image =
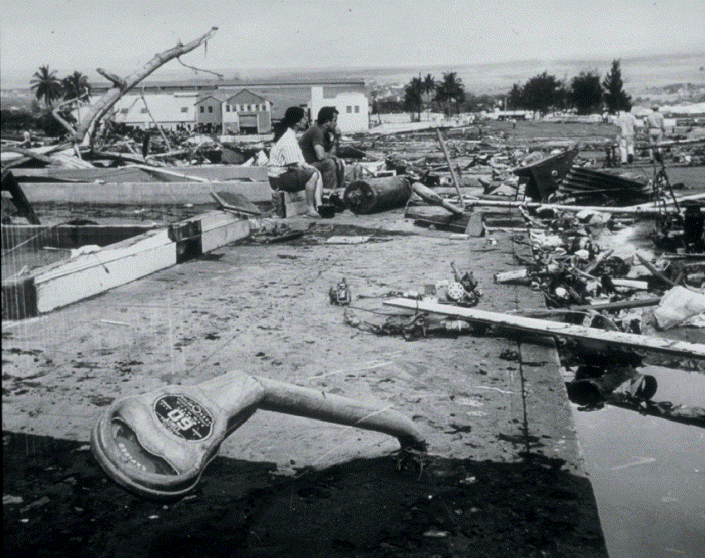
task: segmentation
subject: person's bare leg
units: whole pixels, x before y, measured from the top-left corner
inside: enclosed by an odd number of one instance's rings
[[[320,174],[316,171],[307,182],[305,188],[308,207],[307,214],[318,217],[317,207],[321,205],[322,201],[322,180]]]

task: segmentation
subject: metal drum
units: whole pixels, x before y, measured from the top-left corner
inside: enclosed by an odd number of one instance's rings
[[[403,177],[396,176],[353,181],[346,187],[343,198],[346,207],[356,214],[369,214],[404,207],[408,201],[412,192],[409,180]]]

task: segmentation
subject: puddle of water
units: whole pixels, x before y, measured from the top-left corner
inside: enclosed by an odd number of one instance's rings
[[[656,417],[644,416],[632,411],[610,406],[597,411],[581,412],[576,405],[571,404],[580,441],[598,505],[599,512],[610,558],[661,557],[705,558],[705,429],[676,423]],[[653,401],[670,401],[675,404],[705,406],[705,375],[658,367],[646,367],[639,371],[655,376],[659,386]]]

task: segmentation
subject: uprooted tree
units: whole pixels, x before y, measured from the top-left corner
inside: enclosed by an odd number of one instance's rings
[[[87,114],[76,128],[75,128],[59,115],[59,106],[54,111],[54,115],[72,135],[72,141],[76,144],[88,145],[92,150],[94,138],[99,122],[124,95],[157,69],[171,60],[192,51],[208,41],[215,33],[218,28],[214,26],[210,31],[193,41],[186,44],[179,43],[176,47],[157,54],[147,64],[124,79],[100,69],[96,70],[114,84],[106,93],[91,106]]]

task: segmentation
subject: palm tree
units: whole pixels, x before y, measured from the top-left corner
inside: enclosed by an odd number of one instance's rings
[[[423,89],[426,94],[431,94],[435,90],[436,86],[436,82],[434,78],[431,74],[427,74],[423,80]]]
[[[74,71],[73,73],[63,79],[61,82],[65,96],[67,100],[75,99],[80,101],[86,99],[90,94],[91,89],[88,80],[87,76],[78,71]]]
[[[423,98],[422,100],[423,88],[423,83],[420,77],[415,77],[405,86],[405,96],[404,103],[405,107],[411,111],[418,112],[418,119],[420,122],[420,113],[422,108]]]
[[[443,74],[443,79],[436,89],[436,100],[446,105],[446,113],[450,113],[450,103],[454,101],[456,105],[456,112],[459,113],[459,104],[465,100],[465,95],[464,86],[461,79],[458,77],[456,72],[448,72]]]
[[[48,65],[39,66],[38,72],[35,72],[30,82],[31,88],[35,93],[36,98],[41,100],[43,98],[48,109],[53,101],[61,97],[62,90],[62,86],[56,75],[55,71],[50,71]]]

